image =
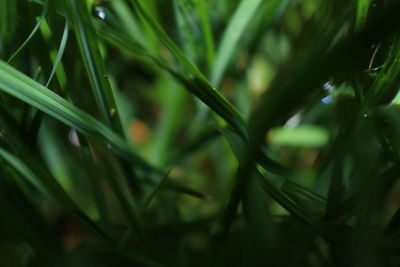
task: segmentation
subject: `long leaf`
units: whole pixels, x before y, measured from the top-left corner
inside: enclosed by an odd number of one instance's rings
[[[98,141],[114,150],[119,155],[137,164],[143,168],[149,170],[153,169],[147,163],[130,150],[124,140],[119,136],[103,124],[85,112],[74,106],[53,92],[2,61],[0,61],[0,90],[5,92],[39,109],[45,113],[57,119],[88,137]]]
[[[86,3],[79,0],[66,0],[65,2],[68,12],[68,17],[71,21],[84,63],[94,95],[103,118],[108,126],[113,127],[113,120],[111,117],[111,109],[115,109],[115,103],[110,84],[107,78],[107,74],[98,43],[98,39],[92,24],[89,13],[86,7]],[[118,131],[121,131],[120,123],[117,114],[117,127]]]
[[[211,79],[212,84],[217,85],[219,84],[224,73],[231,58],[232,58],[233,52],[238,42],[246,27],[258,9],[263,0],[242,0],[239,5],[237,9],[232,17],[226,30],[223,35],[222,40],[220,44],[218,49],[216,61],[212,72]]]
[[[8,60],[7,63],[12,63],[13,61],[23,49],[27,46],[34,36],[35,34],[39,29],[44,19],[47,12],[48,6],[48,1],[46,1],[43,8],[42,12],[35,26],[27,38],[23,43],[13,54]]]

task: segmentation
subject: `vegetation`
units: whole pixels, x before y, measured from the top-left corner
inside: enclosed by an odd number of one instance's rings
[[[398,92],[400,79],[399,0],[341,0],[168,0],[0,0],[0,261],[2,266],[361,266],[400,266],[400,184],[400,96]]]

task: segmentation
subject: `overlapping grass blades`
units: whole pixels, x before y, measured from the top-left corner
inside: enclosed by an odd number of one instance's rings
[[[151,169],[149,165],[132,152],[130,150],[123,139],[106,126],[89,115],[71,104],[64,99],[20,72],[8,65],[7,63],[0,61],[0,88],[5,92],[31,105],[68,125],[88,137],[98,141],[104,145],[108,146],[121,156],[138,164],[145,169]]]

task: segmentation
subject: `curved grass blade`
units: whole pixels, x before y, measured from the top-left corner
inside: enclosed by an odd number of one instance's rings
[[[69,26],[68,21],[66,21],[62,37],[58,51],[53,66],[51,73],[49,77],[45,86],[46,87],[48,87],[52,80],[52,79],[54,76],[61,61],[62,57],[64,53],[68,38],[69,28]]]
[[[161,68],[167,70],[172,76],[183,84],[187,90],[196,96],[212,110],[225,120],[230,125],[236,130],[241,137],[245,140],[247,135],[245,127],[245,123],[243,118],[237,109],[228,101],[224,97],[221,93],[212,88],[208,81],[205,82],[201,79],[191,78],[187,78],[178,73],[161,60],[160,60],[152,55],[141,45],[130,38],[117,33],[116,31],[109,27],[105,27],[101,28],[100,26],[98,30],[101,36],[113,45],[119,47],[133,56],[146,57],[148,58]]]
[[[168,171],[156,186],[152,191],[145,199],[143,203],[140,208],[139,214],[144,214],[145,211],[159,191],[165,183],[167,180],[171,171],[172,170],[168,170]]]
[[[49,86],[54,76],[61,61],[65,48],[68,38],[68,30],[69,32],[68,22],[66,22],[63,34],[57,54],[53,66],[52,70],[46,83],[45,87]],[[30,124],[28,132],[32,135],[32,140],[36,140],[37,135],[41,124],[43,115],[41,112],[37,111],[36,112]]]
[[[232,56],[235,48],[238,42],[246,27],[256,12],[263,1],[264,0],[242,0],[239,5],[237,9],[232,17],[226,30],[223,35],[222,40],[218,48],[217,56],[214,67],[212,71],[211,78],[211,83],[215,85],[219,84],[225,71]],[[274,2],[280,2],[275,0],[274,0]]]
[[[144,169],[158,172],[129,149],[123,139],[103,124],[85,112],[74,106],[59,96],[22,73],[13,68],[4,62],[0,60],[0,90],[1,90],[41,110],[45,113],[57,119],[88,137],[98,141],[114,150],[117,154],[126,159],[137,164]]]
[[[32,31],[27,38],[23,43],[12,55],[7,61],[9,64],[13,62],[13,61],[23,49],[27,46],[34,36],[35,34],[38,30],[44,19],[47,12],[48,6],[48,1],[46,1],[43,8],[42,12],[35,26]]]

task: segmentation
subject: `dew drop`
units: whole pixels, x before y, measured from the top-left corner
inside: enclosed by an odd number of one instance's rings
[[[330,95],[327,96],[321,99],[321,101],[323,104],[327,104],[331,103],[332,99],[332,96]]]
[[[69,132],[68,137],[71,144],[77,147],[80,147],[81,146],[78,135],[75,129],[71,129]]]
[[[298,112],[297,114],[296,114],[289,119],[285,124],[286,127],[294,127],[298,126],[301,122],[302,117],[301,116]]]
[[[106,19],[106,14],[104,8],[99,6],[96,6],[95,8],[96,14],[99,19],[104,20]]]
[[[334,87],[331,83],[327,82],[323,85],[324,90],[328,91],[332,91],[334,88]]]

